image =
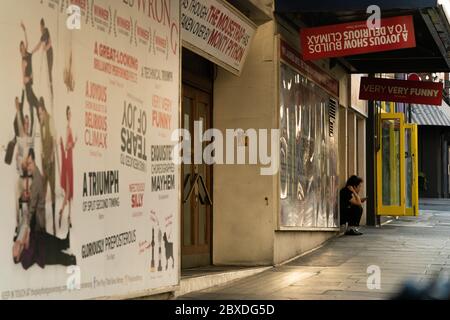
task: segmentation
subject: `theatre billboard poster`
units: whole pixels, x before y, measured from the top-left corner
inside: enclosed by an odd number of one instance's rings
[[[180,0],[181,12],[181,20],[180,24],[184,46],[203,57],[215,63],[236,75],[240,75],[244,67],[257,28],[254,23],[226,1],[222,0]]]
[[[1,2],[0,16],[2,49],[0,53],[0,104],[4,106],[0,120],[0,190],[2,205],[0,220],[0,299],[83,299],[140,295],[179,285],[179,169],[171,160],[173,145],[171,134],[179,125],[180,53],[179,2],[174,0],[144,1],[72,0],[7,0]]]

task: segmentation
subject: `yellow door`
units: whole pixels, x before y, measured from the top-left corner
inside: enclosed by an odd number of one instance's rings
[[[379,137],[380,147],[377,153],[377,214],[385,216],[403,216],[406,214],[405,177],[405,150],[404,113],[386,113],[380,115],[380,126]]]
[[[404,129],[405,127],[405,179],[406,193],[405,214],[408,216],[418,216],[419,214],[418,178],[418,126],[415,124],[405,124]]]

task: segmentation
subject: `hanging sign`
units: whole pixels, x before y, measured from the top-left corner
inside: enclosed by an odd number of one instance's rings
[[[235,74],[240,75],[249,52],[252,40],[256,31],[256,25],[236,9],[225,1],[219,0],[180,0],[182,14],[181,23],[183,45],[189,49]]]
[[[381,26],[377,29],[369,29],[366,21],[355,22],[311,28],[306,28],[301,30],[301,42],[303,54],[305,60],[313,60],[334,57],[339,57],[376,52],[395,50],[407,48],[414,48],[416,44],[414,29],[413,16],[400,16],[389,18],[381,19]]]
[[[385,101],[396,102],[442,106],[443,90],[443,83],[402,80],[372,78],[364,77],[361,79],[360,94],[360,100],[366,100]]]

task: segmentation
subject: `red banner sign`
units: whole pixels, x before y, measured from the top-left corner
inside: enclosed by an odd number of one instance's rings
[[[375,78],[370,78],[364,77],[361,79],[360,94],[360,100],[366,100],[385,101],[417,104],[434,105],[442,106],[443,90],[443,83],[400,80]]]
[[[313,60],[334,57],[340,57],[375,52],[394,50],[406,48],[412,48],[416,46],[413,18],[412,16],[401,16],[397,17],[381,19],[381,26],[377,29],[369,29],[366,21],[348,23],[312,28],[301,29],[301,42],[303,54],[305,60]]]
[[[326,73],[312,62],[306,62],[300,53],[284,41],[280,39],[280,55],[281,59],[288,63],[309,78],[315,82],[323,88],[329,93],[336,97],[339,97],[339,82]]]

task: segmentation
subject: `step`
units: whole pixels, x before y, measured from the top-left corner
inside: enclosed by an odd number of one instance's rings
[[[273,268],[269,266],[267,267],[249,267],[245,268],[233,267],[212,267],[205,269],[198,269],[186,270],[181,273],[183,273],[180,284],[180,289],[175,294],[176,298],[190,293],[204,290],[223,285],[252,276]]]

